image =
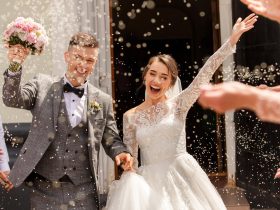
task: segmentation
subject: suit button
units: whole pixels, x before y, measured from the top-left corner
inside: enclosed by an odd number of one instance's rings
[[[69,150],[68,149],[65,150],[68,154]]]

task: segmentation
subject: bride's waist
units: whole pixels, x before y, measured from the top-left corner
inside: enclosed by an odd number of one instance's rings
[[[144,163],[142,165],[144,166],[156,164],[162,164],[162,163],[166,164],[171,163],[175,159],[183,155],[189,154],[185,151],[181,151],[183,152],[179,152],[171,154],[164,154],[160,155],[156,154],[143,154],[141,157],[142,161],[140,162]]]

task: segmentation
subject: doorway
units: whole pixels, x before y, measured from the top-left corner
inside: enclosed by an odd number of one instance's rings
[[[116,116],[119,130],[122,130],[122,117],[123,113],[131,108],[136,106],[142,102],[144,98],[144,88],[142,85],[142,71],[151,56],[161,53],[170,54],[174,57],[178,64],[180,70],[179,74],[183,88],[186,88],[192,81],[206,60],[220,45],[220,41],[218,0],[203,1],[191,0],[163,0],[159,1],[151,0],[144,1],[128,0],[112,0],[112,14],[113,56],[114,60],[113,73],[114,83]],[[222,118],[209,110],[203,110],[198,104],[194,104],[189,112],[186,120],[187,146],[188,152],[194,156],[202,167],[208,173],[216,173],[225,174],[226,168],[224,127]],[[217,82],[218,75],[214,75],[213,80]]]

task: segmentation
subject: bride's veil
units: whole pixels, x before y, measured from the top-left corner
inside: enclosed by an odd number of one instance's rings
[[[169,89],[165,94],[168,99],[172,98],[176,96],[182,91],[182,87],[180,77],[179,79],[178,75],[175,83],[174,86],[173,86],[170,88]]]

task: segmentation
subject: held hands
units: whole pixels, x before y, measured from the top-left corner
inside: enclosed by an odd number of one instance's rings
[[[255,23],[257,20],[258,16],[257,16],[253,13],[252,13],[243,20],[241,19],[243,18],[238,18],[238,19],[233,27],[233,29],[232,33],[230,37],[230,41],[232,46],[236,44],[240,38],[243,33],[248,31],[252,29],[253,28]]]
[[[211,85],[211,84],[201,87],[201,91],[199,99],[199,103],[205,108],[211,108],[215,111],[219,113],[223,113],[230,110],[243,108],[247,106],[247,101],[250,105],[250,101],[254,99],[254,98],[247,97],[246,94],[249,90],[248,86],[244,84],[236,82],[225,82],[227,83],[222,83],[215,85]]]
[[[115,161],[118,166],[120,165],[123,169],[125,171],[134,171],[133,166],[132,168],[133,164],[133,157],[128,153],[121,153],[115,157]]]
[[[242,0],[240,1],[246,5],[247,5],[248,9],[249,9],[258,14],[268,18],[272,20],[278,21],[280,24],[280,1],[278,0]]]
[[[2,186],[6,191],[10,191],[14,186],[13,185],[8,178],[8,176],[10,172],[11,171],[0,171],[0,185],[2,185]]]
[[[28,48],[26,48],[19,44],[15,45],[11,45],[8,49],[8,58],[10,62],[16,62],[20,64],[22,64],[25,60],[29,54],[30,53],[30,49]]]

